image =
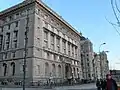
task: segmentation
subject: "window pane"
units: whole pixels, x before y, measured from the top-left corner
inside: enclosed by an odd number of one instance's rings
[[[48,41],[44,41],[44,45],[46,49],[48,46]]]
[[[45,30],[44,35],[44,39],[48,40],[48,34]]]
[[[51,35],[51,43],[54,43],[54,35]]]

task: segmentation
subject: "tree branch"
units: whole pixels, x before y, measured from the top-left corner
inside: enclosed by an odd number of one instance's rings
[[[120,32],[117,30],[115,26],[119,27],[119,26],[111,22],[105,17],[105,18],[109,24],[111,24],[115,30],[118,34],[120,37]]]
[[[114,7],[113,0],[111,0],[112,9],[114,14],[117,21],[118,24],[120,22],[117,15],[115,10]]]
[[[120,13],[120,11],[117,4],[117,1],[115,0],[115,5],[118,12]]]

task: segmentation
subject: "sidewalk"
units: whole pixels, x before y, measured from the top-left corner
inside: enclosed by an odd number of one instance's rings
[[[58,87],[54,87],[51,89],[47,88],[49,89],[44,89],[37,87],[39,88],[26,88],[26,90],[95,90],[96,88],[95,83],[92,83],[90,84],[77,85],[69,86],[64,86]],[[0,90],[22,90],[22,88],[16,88],[18,87],[14,88],[6,88],[8,87],[2,88],[1,86]]]
[[[81,90],[88,89],[88,90],[92,89],[96,89],[96,87],[95,83],[90,83],[92,84],[86,84],[80,85],[70,86],[66,86],[56,87],[53,89],[58,90]]]

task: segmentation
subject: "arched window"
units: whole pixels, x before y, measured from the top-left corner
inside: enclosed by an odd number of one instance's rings
[[[16,75],[15,74],[15,63],[13,62],[11,63],[12,69],[12,76]]]
[[[56,69],[55,64],[52,64],[52,75],[55,76],[56,76]]]
[[[6,76],[7,70],[7,64],[5,63],[3,63],[4,71],[4,76]]]
[[[61,77],[61,67],[62,66],[58,65],[58,76]]]
[[[49,64],[47,63],[45,63],[45,76],[49,76]]]

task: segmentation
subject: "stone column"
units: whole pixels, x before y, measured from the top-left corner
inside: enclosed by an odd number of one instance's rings
[[[72,56],[72,44],[70,44],[70,56]]]

